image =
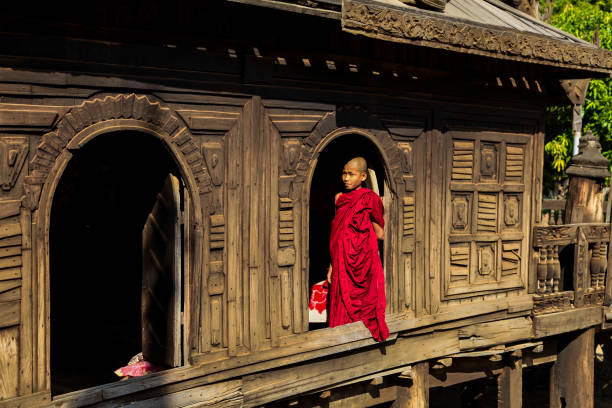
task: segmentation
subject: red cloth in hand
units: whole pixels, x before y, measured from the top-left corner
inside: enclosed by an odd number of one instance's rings
[[[371,190],[363,187],[340,196],[336,203],[336,215],[332,222],[330,241],[330,251],[332,262],[332,273],[331,286],[328,299],[330,303],[329,312],[329,326],[332,327],[361,320],[370,331],[375,340],[382,341],[390,335],[385,320],[385,309],[386,303],[383,268],[378,253],[378,243],[372,224],[372,220],[384,228],[382,201],[379,196]]]

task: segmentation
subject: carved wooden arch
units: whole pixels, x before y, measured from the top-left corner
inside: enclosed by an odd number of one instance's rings
[[[200,149],[183,120],[169,108],[151,100],[146,96],[120,94],[86,101],[67,112],[57,123],[54,130],[44,135],[30,164],[31,171],[25,182],[26,195],[22,200],[22,205],[32,211],[32,233],[39,258],[37,264],[33,266],[33,275],[42,277],[33,292],[33,305],[36,309],[33,335],[35,340],[47,346],[39,348],[34,358],[36,366],[41,367],[38,377],[42,385],[50,379],[49,356],[50,329],[48,324],[50,291],[49,282],[49,229],[52,203],[56,187],[74,152],[98,136],[118,131],[134,131],[150,135],[162,141],[175,161],[189,193],[193,219],[191,223],[192,244],[190,251],[191,266],[185,272],[185,278],[193,283],[185,297],[186,306],[199,300],[199,275],[203,269],[204,249],[203,229],[206,225],[203,211],[211,211],[213,196],[210,176]],[[185,339],[188,345],[185,351],[185,358],[197,343],[199,308],[189,305],[190,314],[185,318],[190,322],[186,327]]]
[[[336,112],[329,113],[321,120],[302,144],[300,158],[296,166],[297,182],[305,182],[306,196],[310,191],[310,184],[316,165],[315,160],[326,146],[332,141],[339,137],[351,134],[357,134],[366,138],[376,146],[381,157],[383,166],[393,194],[397,196],[398,188],[402,179],[402,153],[383,124],[376,117],[360,109],[351,108],[347,109],[340,109]]]
[[[392,313],[396,311],[395,293],[399,290],[396,273],[399,269],[400,255],[395,251],[389,249],[398,246],[400,229],[398,228],[401,205],[398,200],[403,192],[403,172],[407,168],[403,165],[405,155],[385,127],[377,117],[357,108],[344,108],[337,111],[328,113],[317,125],[301,145],[300,158],[296,166],[296,176],[295,181],[299,186],[293,190],[299,190],[301,194],[299,205],[301,209],[301,225],[306,229],[302,232],[303,240],[301,246],[301,257],[304,267],[303,281],[308,282],[309,267],[308,266],[310,213],[309,207],[311,184],[319,155],[330,143],[338,138],[353,134],[363,136],[377,148],[391,193],[391,201],[389,211],[385,217],[386,223],[390,228],[387,234],[385,256],[386,260],[385,264],[391,267],[390,272],[386,278],[386,285],[388,311]]]
[[[211,192],[211,179],[203,157],[187,126],[179,116],[157,102],[152,102],[145,96],[120,94],[86,101],[67,112],[57,123],[54,130],[44,135],[30,164],[31,173],[26,178],[26,194],[24,206],[33,210],[38,207],[41,189],[46,182],[58,158],[65,152],[78,149],[98,134],[119,130],[134,126],[163,140],[172,152],[194,197]],[[93,130],[92,126],[103,128],[100,132],[84,132],[88,129]]]

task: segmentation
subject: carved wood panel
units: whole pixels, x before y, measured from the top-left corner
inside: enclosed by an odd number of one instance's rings
[[[16,181],[26,160],[29,147],[27,139],[24,137],[14,137],[6,136],[4,137],[0,137],[0,186],[3,191],[6,192],[10,191],[15,185]]]
[[[528,212],[523,199],[524,192],[530,187],[530,169],[525,166],[529,145],[529,136],[507,135],[496,133],[472,133],[464,131],[450,131],[448,141],[452,154],[449,158],[446,200],[448,208],[445,225],[448,238],[446,254],[447,260],[444,295],[451,298],[475,296],[481,294],[524,287],[527,262],[523,255],[526,251],[527,221],[525,217]]]

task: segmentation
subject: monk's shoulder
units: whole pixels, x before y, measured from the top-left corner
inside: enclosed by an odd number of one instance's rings
[[[341,192],[340,192],[336,194],[334,199],[334,203],[337,203],[338,200],[343,193]]]

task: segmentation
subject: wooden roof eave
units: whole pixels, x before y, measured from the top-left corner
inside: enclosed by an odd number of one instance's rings
[[[342,8],[342,29],[346,32],[389,41],[471,54],[475,54],[493,58],[548,66],[582,72],[592,77],[607,77],[612,75],[612,52],[603,49],[583,41],[571,41],[575,38],[567,34],[568,41],[533,33],[529,33],[480,24],[442,15],[437,16],[434,12],[412,8],[399,9],[387,4],[382,5],[375,0],[344,0]]]

